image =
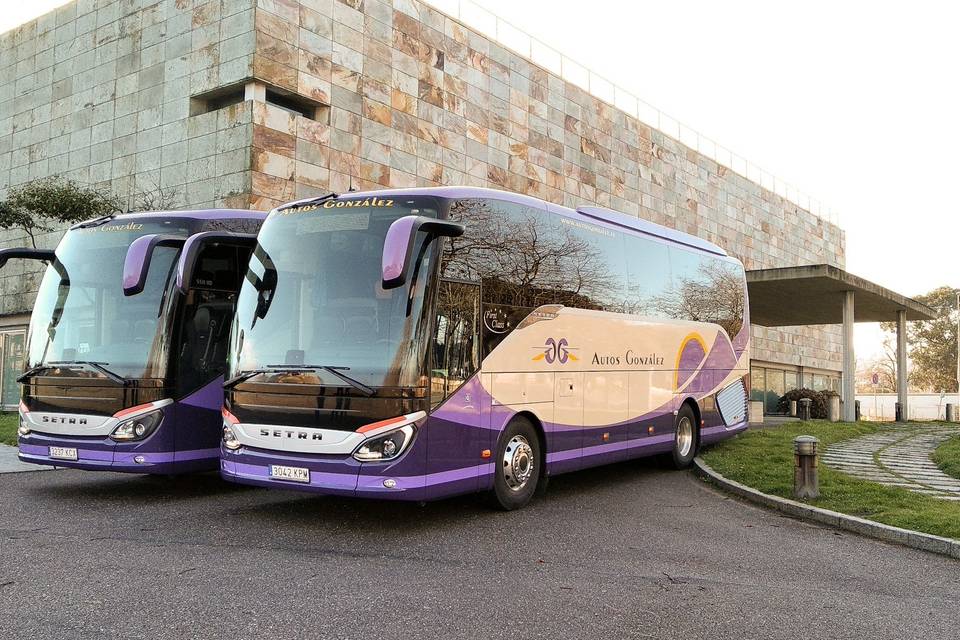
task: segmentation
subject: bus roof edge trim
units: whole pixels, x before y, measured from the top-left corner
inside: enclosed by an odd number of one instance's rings
[[[605,208],[592,206],[577,206],[576,211],[582,215],[642,233],[722,256],[727,256],[726,251],[717,245],[693,235],[679,231],[645,220]]]

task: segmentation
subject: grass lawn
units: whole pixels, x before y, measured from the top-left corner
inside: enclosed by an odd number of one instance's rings
[[[0,443],[16,446],[17,440],[17,429],[19,424],[18,413],[14,412],[12,413],[0,413]]]
[[[931,457],[934,462],[947,474],[960,479],[960,435],[951,438],[940,445],[934,452]]]
[[[702,456],[710,466],[726,477],[766,493],[793,499],[793,439],[798,435],[813,435],[820,439],[821,446],[875,432],[883,427],[874,423],[831,423],[814,421],[805,423],[797,422],[770,429],[751,431],[706,450]],[[942,536],[960,539],[960,504],[928,497],[899,488],[889,487],[854,478],[821,464],[819,470],[821,497],[808,503],[815,506],[857,516],[890,525]],[[951,460],[960,474],[960,438],[953,438]]]

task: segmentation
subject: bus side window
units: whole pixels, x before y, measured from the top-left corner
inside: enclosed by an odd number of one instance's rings
[[[480,288],[478,284],[440,280],[437,299],[437,314],[434,338],[432,342],[431,401],[434,407],[453,392],[476,372],[479,366],[479,322]]]

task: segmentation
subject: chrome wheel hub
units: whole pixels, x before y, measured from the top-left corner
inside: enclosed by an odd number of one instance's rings
[[[535,462],[532,449],[527,439],[521,435],[516,435],[510,439],[505,448],[502,463],[502,470],[507,486],[514,491],[522,490],[533,475]]]
[[[678,453],[682,457],[688,456],[693,446],[693,426],[689,418],[683,417],[680,421],[677,427],[676,440],[676,445]]]

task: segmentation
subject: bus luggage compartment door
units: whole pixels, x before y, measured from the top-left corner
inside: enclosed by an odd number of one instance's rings
[[[551,473],[557,473],[579,469],[582,465],[583,430],[584,420],[583,404],[584,392],[584,374],[580,372],[558,372],[556,376],[554,400],[554,421],[546,430],[548,461]]]

